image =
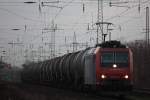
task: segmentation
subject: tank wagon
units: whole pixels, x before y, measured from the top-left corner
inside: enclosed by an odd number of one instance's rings
[[[86,86],[91,87],[91,86],[95,88],[108,87],[110,88],[113,87],[117,88],[119,85],[121,88],[126,87],[124,88],[129,87],[131,88],[133,79],[132,73],[133,69],[132,54],[131,50],[120,44],[120,42],[114,41],[109,41],[111,42],[106,42],[102,44],[92,48],[88,48],[84,50],[72,53],[66,54],[62,56],[58,57],[48,60],[40,62],[27,64],[24,64],[24,68],[22,74],[22,78],[23,82],[25,82],[37,84],[42,84],[54,86],[72,87],[75,88],[82,88]]]

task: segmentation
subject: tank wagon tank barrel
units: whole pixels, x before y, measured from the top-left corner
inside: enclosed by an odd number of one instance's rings
[[[54,59],[44,61],[42,62],[26,64],[24,66],[24,71],[22,73],[22,80],[27,82],[34,83],[41,83],[57,85],[72,85],[72,87],[78,86],[82,86],[84,83],[84,82],[85,58],[88,54],[89,50],[91,50],[91,48],[88,48],[88,49],[80,51],[73,53],[66,54],[60,57],[52,58]]]

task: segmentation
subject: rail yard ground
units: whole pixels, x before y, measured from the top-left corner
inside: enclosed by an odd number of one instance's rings
[[[99,94],[90,93],[86,93],[75,91],[61,89],[53,88],[46,86],[33,85],[23,84],[18,84],[2,82],[0,84],[0,100],[116,100],[120,99],[131,100],[150,100],[150,94],[136,93],[133,92],[125,96],[125,98],[120,98],[119,96],[113,95],[101,94],[97,95]]]

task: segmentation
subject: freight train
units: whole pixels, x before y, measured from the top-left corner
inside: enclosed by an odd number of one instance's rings
[[[48,60],[39,62],[35,62],[28,64],[24,64],[24,68],[22,72],[22,81],[25,82],[37,84],[43,84],[53,86],[79,88],[88,87],[101,88],[106,87],[110,89],[112,88],[119,89],[131,89],[133,84],[133,62],[132,51],[124,45],[123,45],[118,41],[109,41],[96,46],[91,48],[88,48],[84,50],[72,53],[65,54],[65,55]]]

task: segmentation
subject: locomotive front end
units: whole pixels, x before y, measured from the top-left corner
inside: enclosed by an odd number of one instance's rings
[[[96,54],[96,84],[97,86],[106,88],[111,89],[116,89],[127,90],[131,89],[133,82],[133,75],[132,77],[133,69],[132,53],[131,50],[128,48],[98,48]]]

